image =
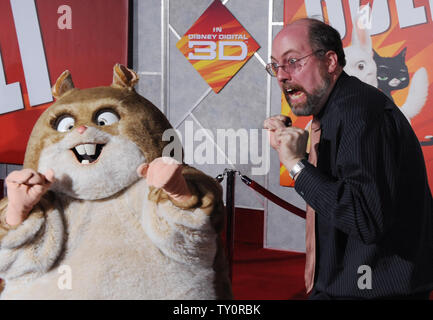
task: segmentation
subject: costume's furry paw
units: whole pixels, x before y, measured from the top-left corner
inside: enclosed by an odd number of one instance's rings
[[[191,193],[182,174],[182,164],[176,161],[175,159],[167,157],[161,157],[154,160],[149,164],[146,163],[139,166],[137,173],[142,177],[146,178],[148,185],[163,189],[171,198],[178,202],[187,201],[192,197]]]
[[[8,204],[6,216],[6,222],[10,225],[17,225],[23,222],[27,217],[29,213],[40,200],[42,196],[46,193],[51,185],[54,181],[54,173],[51,169],[47,171],[45,175],[37,172],[31,169],[26,168],[21,170],[10,173],[6,179],[6,183],[8,191]]]

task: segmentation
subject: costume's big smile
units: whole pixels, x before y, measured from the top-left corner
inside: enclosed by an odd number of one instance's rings
[[[82,144],[78,145],[71,149],[71,150],[75,155],[78,162],[82,164],[89,164],[95,162],[99,157],[101,153],[104,146],[104,144],[86,143],[87,144]]]

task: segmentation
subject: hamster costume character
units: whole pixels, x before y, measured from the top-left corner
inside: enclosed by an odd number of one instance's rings
[[[227,267],[219,236],[223,226],[223,206],[220,186],[211,178],[191,167],[161,158],[163,149],[169,142],[162,139],[163,132],[172,127],[164,115],[151,103],[132,89],[139,78],[135,72],[121,65],[114,65],[113,85],[82,90],[75,89],[68,70],[60,76],[53,88],[53,96],[58,100],[41,115],[34,127],[27,147],[23,170],[13,172],[7,177],[8,197],[0,201],[0,276],[6,283],[0,298],[7,299],[227,299],[232,297]]]

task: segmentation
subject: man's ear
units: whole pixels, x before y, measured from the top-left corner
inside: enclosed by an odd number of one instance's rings
[[[75,88],[74,87],[74,86],[70,72],[66,69],[59,77],[56,82],[52,88],[52,93],[53,97],[57,100],[67,92]]]
[[[338,57],[336,53],[333,51],[331,50],[325,53],[325,60],[327,63],[328,74],[329,72],[330,74],[335,72],[338,66]]]
[[[114,87],[129,88],[131,91],[137,82],[138,82],[139,78],[137,74],[137,73],[121,64],[116,64],[113,69],[113,82],[111,86]]]

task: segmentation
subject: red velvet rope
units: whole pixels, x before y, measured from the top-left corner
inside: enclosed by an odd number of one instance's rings
[[[300,217],[304,219],[306,218],[306,212],[303,210],[285,201],[268,190],[253,180],[248,177],[244,175],[240,175],[242,181],[248,186],[262,195],[281,207]]]

